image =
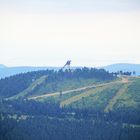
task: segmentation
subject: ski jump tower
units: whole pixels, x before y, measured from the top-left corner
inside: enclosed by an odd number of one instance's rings
[[[70,71],[71,60],[68,60],[64,66],[62,67],[62,71],[64,69],[68,69]]]

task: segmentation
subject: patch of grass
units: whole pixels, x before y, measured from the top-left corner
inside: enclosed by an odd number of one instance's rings
[[[39,101],[43,101],[55,103],[59,103],[68,99],[77,95],[79,95],[83,93],[83,91],[74,91],[76,92],[72,92],[67,94],[60,95],[62,94],[55,96],[51,96],[51,97],[36,99]],[[87,88],[86,92],[88,90]]]
[[[114,97],[110,100],[104,111],[107,112],[111,111],[113,108],[113,107],[116,103],[119,98],[120,100],[120,97],[126,93],[128,88],[129,84],[124,84],[118,91]]]
[[[99,82],[94,79],[71,79],[67,80],[69,79],[63,79],[65,80],[61,80],[58,82],[47,83],[47,81],[45,82],[37,88],[36,89],[33,93],[33,95],[40,95],[52,93],[57,92],[69,90],[82,87],[89,85],[91,85]]]
[[[99,87],[95,89],[91,89],[82,93],[82,94],[75,96],[62,102],[61,101],[61,105],[62,107],[67,105],[73,107],[71,108],[87,109],[101,109],[103,110],[107,104],[110,98],[112,98],[117,91],[120,85],[121,84],[113,84],[111,85],[106,86],[102,87]]]
[[[82,94],[74,96],[68,99],[61,102],[60,105],[62,107],[66,106],[73,103],[78,101],[82,99],[82,100],[86,97],[92,95],[90,94],[95,94],[97,92],[104,89],[103,88],[102,86],[101,88],[95,89],[94,88],[94,92],[92,88],[92,90],[87,90],[89,91],[82,92]]]
[[[125,94],[122,94],[116,103],[114,107],[115,109],[124,108],[122,109],[128,108],[126,109],[131,108],[136,108],[138,109],[140,105],[140,79],[135,79],[131,85],[129,85],[127,90]]]
[[[23,97],[30,96],[31,92],[35,90],[35,88],[42,84],[45,80],[46,80],[47,76],[43,76],[33,82],[29,87],[20,93],[16,95],[9,98],[10,99],[19,99],[17,98]]]

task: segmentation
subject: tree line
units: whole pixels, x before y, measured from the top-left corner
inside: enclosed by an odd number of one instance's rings
[[[42,76],[47,75],[46,83],[57,82],[69,79],[76,79],[83,78],[85,79],[92,78],[96,79],[100,81],[109,80],[111,80],[115,78],[112,73],[110,73],[106,71],[103,69],[88,68],[84,67],[85,68],[79,68],[72,70],[64,70],[66,71],[60,70],[56,71],[52,70],[45,70],[33,72],[23,73],[24,74],[19,74],[9,77],[0,80],[0,96],[1,98],[13,96],[21,92],[27,88],[28,88],[30,84]]]

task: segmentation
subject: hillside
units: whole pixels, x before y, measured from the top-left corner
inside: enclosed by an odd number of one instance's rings
[[[20,92],[26,91],[28,88],[28,91],[30,95],[35,94],[41,94],[59,91],[61,90],[70,89],[82,86],[87,85],[91,83],[98,82],[106,81],[114,79],[113,75],[109,73],[102,69],[92,69],[94,68],[89,69],[85,67],[86,68],[79,69],[75,69],[71,71],[64,71],[60,70],[58,71],[50,70],[46,70],[34,72],[30,72],[13,76],[0,80],[0,97],[10,97],[19,94],[23,94]],[[39,78],[43,77],[41,76],[46,76],[46,78],[43,82],[38,84]],[[34,88],[31,87],[35,84]]]
[[[122,71],[127,72],[127,71],[131,72],[135,71],[136,73],[136,75],[140,75],[140,64],[133,64],[121,63],[117,63],[119,64],[114,64],[102,67],[104,68],[104,69],[110,72],[115,72]]]
[[[47,75],[49,75],[53,73],[55,71],[51,70],[41,70],[43,71],[30,72],[22,74],[19,74],[5,78],[0,80],[0,98],[3,98],[13,96],[21,92],[27,88],[35,81],[42,76]]]
[[[129,114],[133,109],[133,113],[131,115],[136,113],[140,113],[139,106],[140,108],[140,79],[139,77],[135,78],[126,76],[126,77],[121,78],[111,82],[103,83],[93,83],[95,84],[89,86],[85,86],[81,88],[76,88],[72,90],[65,90],[60,93],[60,92],[53,93],[41,95],[30,97],[28,98],[30,99],[38,101],[43,101],[55,103],[59,103],[61,108],[70,108],[83,110],[84,109],[95,111],[104,112],[106,113],[111,112],[126,111],[127,112],[124,112]]]
[[[0,139],[9,140],[17,139],[21,136],[23,140],[29,139],[30,140],[44,139],[55,140],[72,140],[70,139],[79,140],[89,140],[93,139],[98,140],[104,140],[108,139],[115,140],[139,140],[140,138],[140,77],[124,76],[118,78],[102,69],[90,69],[85,67],[80,69],[61,71],[63,70],[56,71],[50,70],[26,73],[14,76],[1,80],[0,81],[0,99],[1,97],[0,106],[0,131],[1,129]]]

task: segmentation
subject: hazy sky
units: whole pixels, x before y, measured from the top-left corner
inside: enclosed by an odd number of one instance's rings
[[[72,59],[72,66],[98,66],[105,65],[113,63],[140,63],[140,0],[0,0],[0,63],[10,66],[30,65],[35,66],[62,66],[67,59]]]

